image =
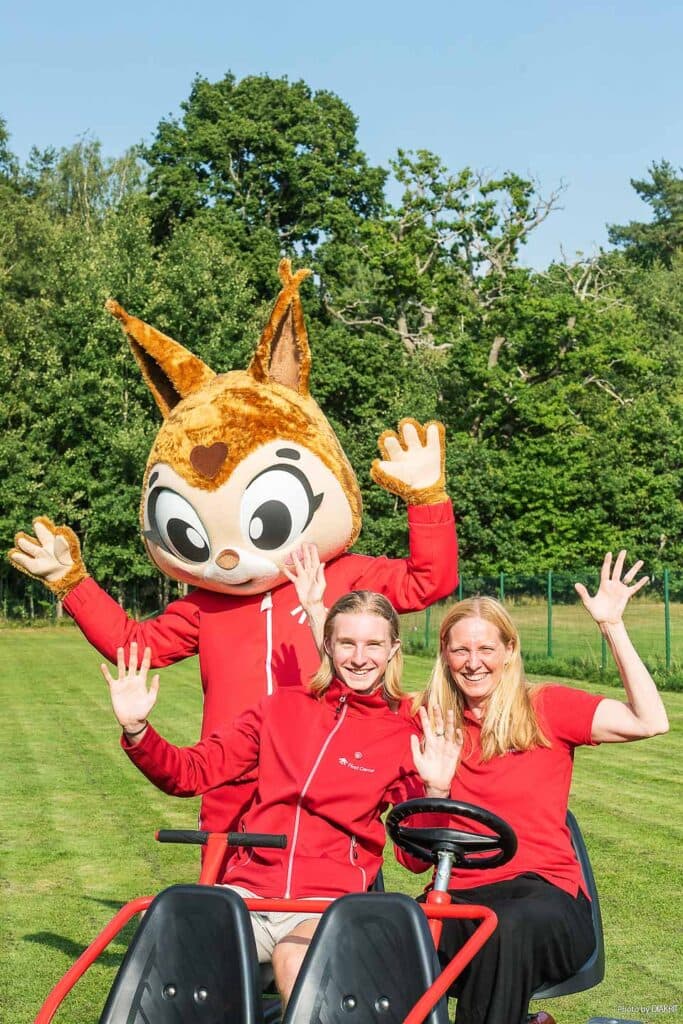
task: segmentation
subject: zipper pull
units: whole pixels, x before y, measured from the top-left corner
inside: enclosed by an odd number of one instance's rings
[[[357,844],[357,840],[354,834],[351,838],[352,850],[352,856],[354,860],[358,860]]]
[[[335,712],[335,717],[339,716],[341,712],[343,707],[347,700],[347,694],[342,694],[339,698],[337,706]]]

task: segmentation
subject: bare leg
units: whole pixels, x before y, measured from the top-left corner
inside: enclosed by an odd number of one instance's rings
[[[314,932],[319,922],[317,918],[307,920],[298,925],[294,930],[278,942],[273,951],[272,960],[276,986],[283,1002],[283,1009],[287,1005],[299,971]]]

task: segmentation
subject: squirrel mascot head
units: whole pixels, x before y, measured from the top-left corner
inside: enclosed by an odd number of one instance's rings
[[[141,528],[151,560],[169,577],[200,588],[230,594],[258,594],[285,581],[282,566],[303,541],[314,541],[324,562],[350,548],[360,531],[362,505],[357,480],[333,430],[309,391],[311,357],[299,293],[300,283],[311,273],[307,269],[292,274],[290,260],[280,261],[279,273],[283,286],[247,370],[217,374],[184,347],[133,316],[111,299],[106,307],[121,322],[139,366],[164,419],[149,456],[144,479],[141,507]]]

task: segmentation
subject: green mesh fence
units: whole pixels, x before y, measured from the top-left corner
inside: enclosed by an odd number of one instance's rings
[[[598,630],[584,609],[574,589],[574,583],[581,580],[592,593],[598,588],[598,573],[552,571],[542,575],[500,574],[494,577],[476,577],[463,574],[457,591],[447,600],[434,605],[425,611],[401,616],[404,647],[408,652],[433,656],[437,651],[439,627],[446,610],[453,601],[476,595],[489,595],[503,601],[510,611],[520,631],[524,658],[529,671],[573,675],[579,677],[613,673],[611,656]],[[657,678],[668,679],[667,685],[683,688],[683,570],[665,569],[651,578],[649,585],[630,602],[624,619],[637,649]],[[5,567],[0,570],[0,616],[5,625],[46,624],[60,618],[60,607],[49,592],[41,585]],[[157,613],[167,601],[179,596],[180,588],[166,580],[116,587],[114,595],[131,614],[141,618]]]
[[[574,582],[583,582],[592,594],[598,587],[598,574],[551,571],[541,576],[502,574],[495,577],[462,577],[458,590],[450,599],[434,605],[425,611],[402,616],[404,647],[412,653],[436,654],[440,624],[446,611],[454,601],[477,595],[493,596],[505,604],[519,629],[525,661],[529,670],[556,670],[558,674],[569,668],[580,670],[580,674],[610,673],[613,669],[610,653],[604,640],[574,590]],[[650,669],[658,673],[683,674],[683,572],[667,569],[650,580],[649,585],[628,604],[625,621],[633,642]]]

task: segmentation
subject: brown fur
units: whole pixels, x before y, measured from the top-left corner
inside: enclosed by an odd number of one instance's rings
[[[67,542],[71,563],[65,574],[57,580],[51,581],[41,577],[41,582],[56,596],[58,600],[62,600],[76,585],[88,576],[81,554],[80,543],[74,531],[66,526],[56,526],[51,519],[45,516],[38,516],[33,521],[34,529],[37,522],[47,528],[54,536],[63,538]],[[33,578],[39,578],[15,560],[14,556],[24,554],[18,545],[20,540],[25,540],[35,545],[37,540],[33,537],[20,530],[15,537],[15,547],[8,552],[8,558],[17,570]]]
[[[110,299],[106,307],[121,321],[144,377],[165,419],[151,451],[147,470],[158,461],[171,465],[190,485],[207,490],[218,489],[250,453],[275,437],[298,442],[317,455],[340,481],[351,507],[354,535],[348,539],[348,547],[355,541],[361,526],[362,501],[355,475],[332,429],[308,389],[311,357],[298,288],[311,271],[301,269],[292,275],[290,260],[282,260],[278,269],[283,285],[248,369],[217,375],[178,343],[128,313]],[[217,459],[219,444],[227,449],[222,460]],[[213,450],[214,459],[203,454]]]
[[[387,430],[382,433],[377,441],[383,460],[389,458],[385,443],[388,436],[397,439],[404,450],[407,450],[401,439],[401,428],[406,424],[412,424],[416,430],[421,443],[426,444],[428,427],[433,423],[438,427],[441,446],[441,463],[439,479],[429,487],[418,489],[402,483],[393,476],[388,476],[381,467],[379,459],[374,461],[370,471],[373,481],[386,490],[397,495],[408,504],[417,505],[437,504],[447,499],[445,488],[445,429],[442,423],[434,421],[421,425],[417,420],[408,417],[400,420],[399,431]]]

